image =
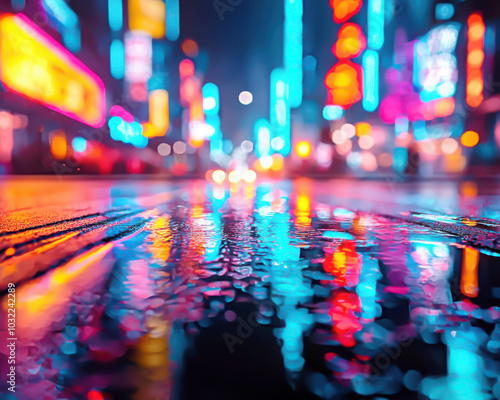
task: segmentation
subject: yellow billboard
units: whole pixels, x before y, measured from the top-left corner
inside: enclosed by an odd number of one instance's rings
[[[5,14],[0,17],[0,78],[5,87],[9,90],[24,96],[64,115],[93,127],[99,127],[105,122],[106,104],[105,88],[102,80],[61,45],[26,17],[22,14]]]
[[[153,38],[157,39],[166,37],[166,4],[161,0],[129,0],[128,4],[129,6],[129,29],[132,31],[138,30],[149,34]]]

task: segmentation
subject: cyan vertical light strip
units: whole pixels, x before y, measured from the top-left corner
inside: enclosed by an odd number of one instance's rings
[[[108,20],[111,30],[116,31],[121,31],[123,26],[123,9],[122,0],[108,0]]]
[[[284,66],[287,72],[290,92],[289,96],[290,107],[295,108],[300,106],[302,102],[302,91],[303,73],[302,69],[303,55],[303,45],[302,41],[303,31],[303,23],[302,19],[303,13],[303,0],[285,0],[284,44]]]
[[[364,88],[363,107],[367,112],[374,112],[378,108],[379,102],[379,56],[377,52],[372,50],[368,50],[364,53],[362,62],[364,74],[363,84]]]
[[[271,74],[270,118],[273,140],[277,144],[272,148],[285,157],[291,152],[291,132],[290,111],[289,92],[288,75],[286,70],[279,68],[273,70]]]
[[[166,37],[171,41],[176,41],[179,37],[180,32],[179,9],[179,0],[166,0]]]
[[[384,43],[384,11],[385,9],[384,0],[369,0],[368,5],[367,16],[368,24],[368,48],[375,50],[380,50]]]

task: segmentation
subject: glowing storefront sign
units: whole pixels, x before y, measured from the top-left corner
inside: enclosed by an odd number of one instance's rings
[[[461,24],[452,22],[434,28],[424,37],[418,41],[415,46],[414,69],[414,85],[420,89],[420,97],[423,102],[427,102],[441,98],[451,97],[455,95],[458,78],[457,60],[455,55],[455,51]]]
[[[105,88],[101,79],[58,43],[25,16],[21,14],[14,15],[8,14],[0,17],[0,74],[1,80],[7,89],[27,97],[55,111],[93,127],[100,127],[105,121]]]

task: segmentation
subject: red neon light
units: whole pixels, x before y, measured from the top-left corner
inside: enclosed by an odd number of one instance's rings
[[[333,9],[333,18],[334,22],[338,23],[342,23],[348,20],[359,12],[363,4],[362,0],[330,0],[330,5]]]

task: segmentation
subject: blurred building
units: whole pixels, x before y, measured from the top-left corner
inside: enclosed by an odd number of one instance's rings
[[[496,35],[500,10],[488,0],[335,0],[301,1],[281,0],[268,6],[272,17],[261,18],[266,27],[259,32],[254,25],[266,3],[257,2],[218,10],[212,3],[196,9],[193,0],[8,0],[0,4],[0,97],[0,173],[48,173],[60,175],[88,173],[162,173],[176,176],[195,175],[238,180],[260,174],[279,177],[291,174],[307,174],[371,176],[433,176],[445,174],[493,173],[499,164],[500,124],[498,122],[500,81]],[[235,66],[245,63],[236,76],[228,76],[228,65]],[[221,44],[221,34],[234,31],[236,36]],[[180,21],[188,28],[189,37],[181,34]],[[217,30],[206,26],[214,18],[217,22]],[[248,16],[251,20],[242,28],[238,24]]]
[[[335,22],[339,25],[338,37],[332,48],[335,57],[332,68],[325,75],[325,85],[329,94],[323,116],[330,121],[332,139],[337,154],[345,157],[345,162],[355,174],[382,175],[386,174],[431,176],[469,172],[490,173],[497,170],[499,151],[497,120],[499,87],[496,83],[498,74],[495,62],[498,46],[494,37],[498,26],[498,8],[488,1],[442,1],[428,0],[418,1],[368,0],[344,12],[342,0],[331,3]]]

